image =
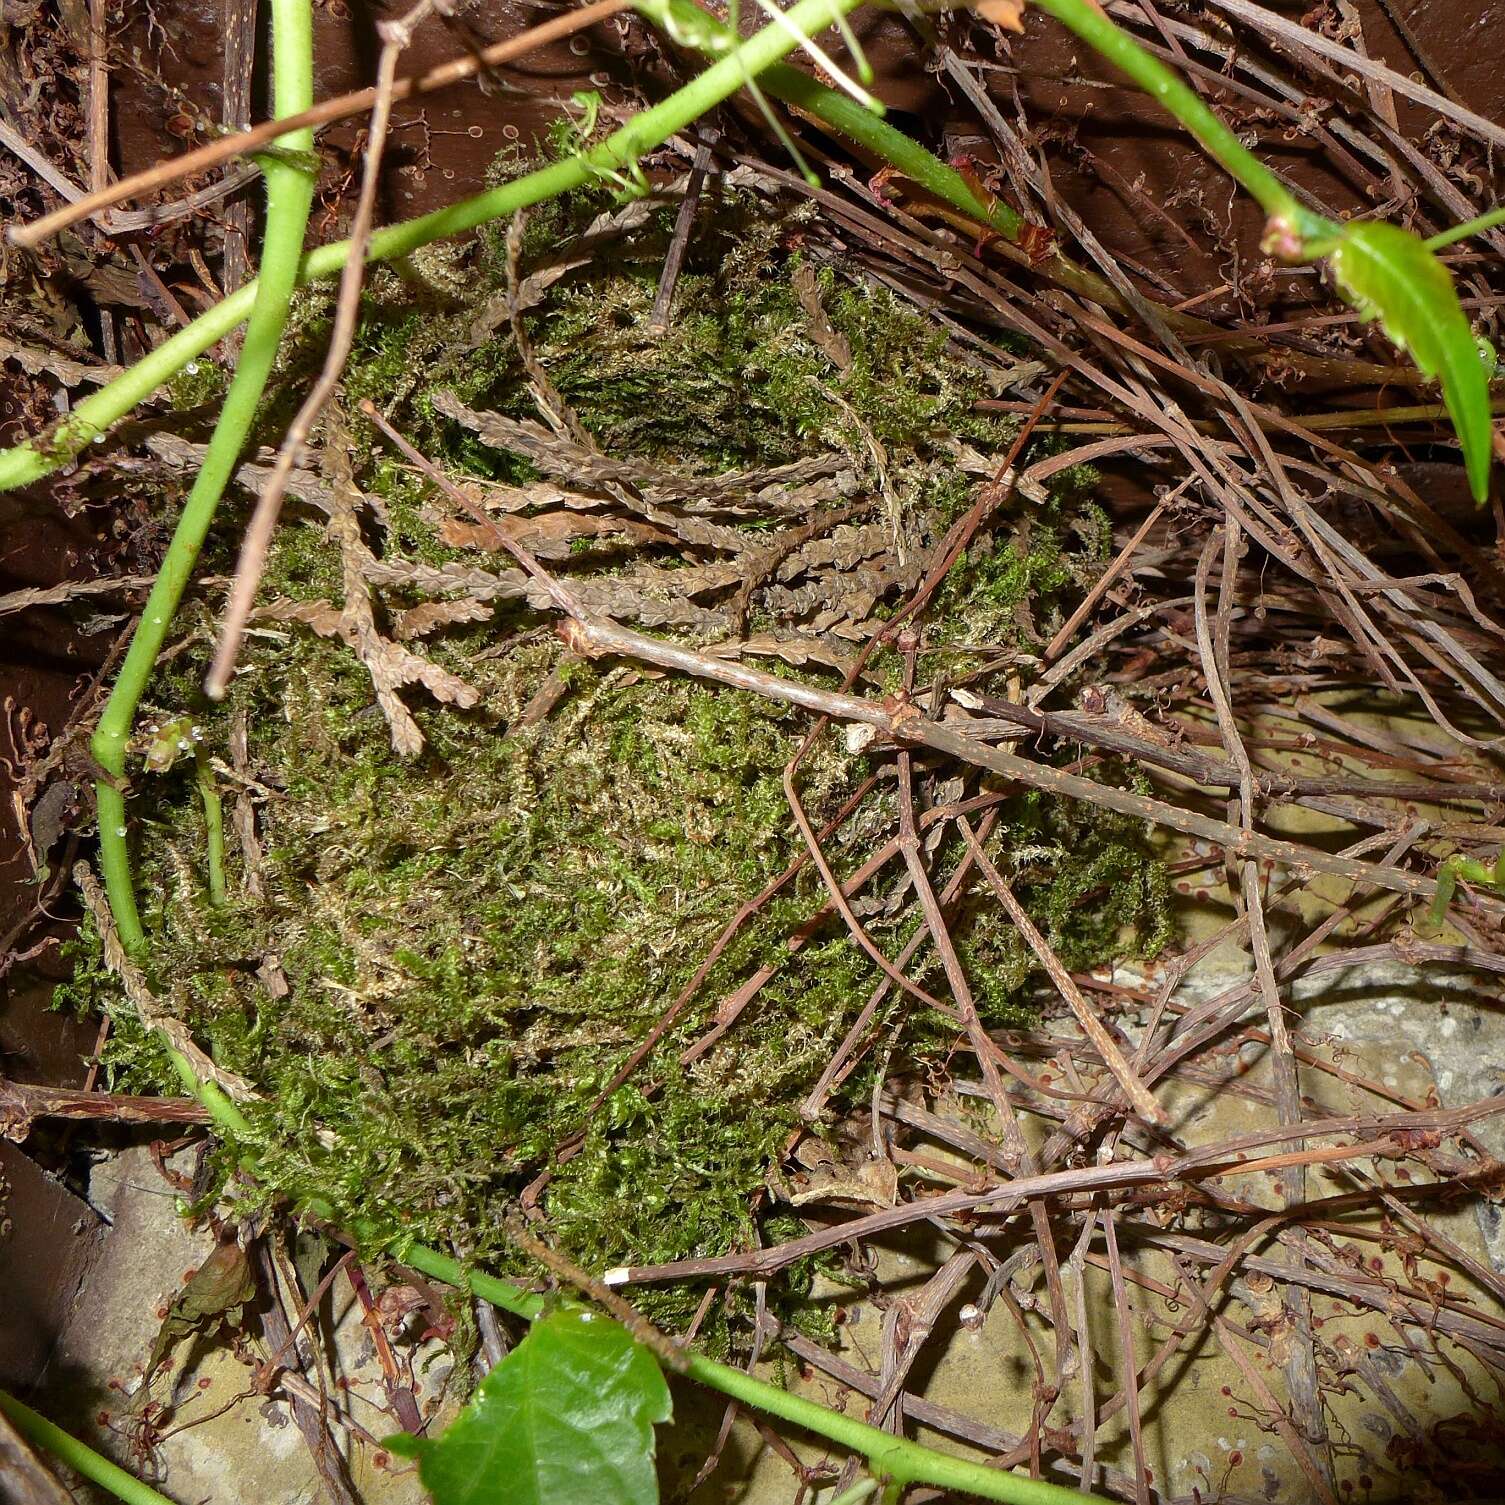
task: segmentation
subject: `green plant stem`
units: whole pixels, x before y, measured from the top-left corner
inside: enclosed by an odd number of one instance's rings
[[[905,1485],[918,1483],[1013,1505],[1101,1505],[1101,1498],[1061,1485],[995,1469],[964,1459],[950,1456],[890,1434],[708,1358],[691,1353],[684,1371],[692,1378],[729,1397],[802,1428],[863,1456],[875,1476]]]
[[[128,1505],[174,1505],[168,1498],[133,1476],[6,1392],[0,1389],[0,1410],[24,1437],[53,1455],[75,1472],[113,1494]]]
[[[1244,146],[1230,128],[1177,73],[1140,46],[1138,42],[1088,0],[1034,0],[1039,9],[1054,17],[1161,103],[1217,162],[1258,201],[1269,217],[1283,219],[1304,238],[1331,230],[1328,222],[1306,210],[1268,167]]]
[[[828,1505],[860,1505],[872,1495],[877,1492],[878,1486],[875,1480],[864,1480],[859,1482],[836,1499],[831,1501]]]
[[[850,96],[786,64],[773,64],[763,71],[757,81],[769,93],[785,101],[873,153],[923,189],[1015,243],[1027,223],[1012,207],[1000,201],[985,203],[961,173]],[[712,57],[725,55],[738,40],[735,30],[700,10],[693,0],[636,0],[637,8],[663,28],[672,39]]]
[[[686,1351],[683,1374],[735,1400],[825,1438],[864,1457],[876,1478],[908,1484],[924,1484],[1015,1505],[1105,1505],[1099,1498],[1068,1487],[1004,1472],[936,1451],[885,1432],[702,1355]],[[546,1306],[542,1298],[515,1285],[468,1267],[449,1255],[402,1238],[384,1238],[372,1228],[357,1224],[349,1228],[359,1243],[383,1243],[395,1258],[426,1276],[471,1294],[522,1318],[533,1321]],[[234,1103],[216,1085],[200,1081],[185,1057],[168,1047],[172,1063],[187,1090],[201,1102],[220,1131],[244,1144],[254,1143],[254,1130]],[[301,1199],[299,1213],[335,1222],[335,1210],[317,1193]],[[255,1175],[254,1155],[247,1153],[240,1158],[243,1169]]]
[[[1011,242],[1017,242],[1026,223],[1022,216],[1003,201],[983,202],[961,174],[917,142],[850,98],[786,64],[768,68],[758,82],[771,94],[817,118],[832,129],[863,146],[894,167],[913,183],[983,224],[988,225]]]
[[[1505,204],[1486,213],[1432,237],[1425,241],[1426,248],[1434,253],[1458,242],[1494,228],[1505,223]]]
[[[201,747],[195,750],[195,778],[205,817],[208,884],[211,905],[223,908],[227,898],[223,809],[223,801],[215,782],[214,775],[207,756]]]
[[[281,341],[298,272],[315,180],[306,170],[270,156],[262,164],[267,186],[266,228],[260,266],[242,350],[209,445],[90,745],[104,775],[97,783],[101,868],[121,942],[131,952],[145,943],[132,887],[123,790],[127,744],[137,707],[152,672],[218,506],[252,426]],[[307,109],[312,99],[312,12],[310,0],[272,0],[275,111],[280,116]],[[312,150],[312,131],[306,128],[279,139],[294,150]]]

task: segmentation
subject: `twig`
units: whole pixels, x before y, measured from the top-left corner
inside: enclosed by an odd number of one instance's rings
[[[1150,1505],[1149,1483],[1146,1472],[1139,1390],[1138,1366],[1135,1352],[1133,1315],[1130,1309],[1118,1245],[1115,1215],[1111,1209],[1103,1208],[1100,1215],[1105,1241],[1122,1357],[1122,1389],[1128,1413],[1134,1464],[1133,1475],[1136,1505]],[[1091,1355],[1083,1355],[1083,1363],[1091,1363]]]
[[[1308,1479],[1316,1497],[1324,1505],[1336,1505],[1336,1497],[1321,1465],[1297,1430],[1227,1322],[1207,1305],[1197,1282],[1173,1254],[1172,1259],[1181,1277],[1183,1287],[1218,1334],[1223,1350],[1237,1365],[1261,1404],[1271,1415],[1274,1425]]]
[[[1316,53],[1370,80],[1375,81],[1455,122],[1482,141],[1496,148],[1505,146],[1505,129],[1468,108],[1447,98],[1410,77],[1372,60],[1310,28],[1304,27],[1247,0],[1209,0],[1213,6],[1241,19],[1258,31],[1299,49]]]
[[[13,127],[0,118],[0,146],[4,146],[28,165],[71,206],[82,201],[85,196],[84,191]]]
[[[1090,803],[1136,819],[1142,819],[1231,849],[1237,857],[1263,858],[1290,866],[1298,873],[1319,873],[1428,899],[1436,892],[1436,880],[1399,869],[1344,858],[1256,832],[1245,832],[1226,822],[1044,765],[984,744],[945,725],[925,720],[911,705],[894,707],[788,680],[742,665],[718,660],[609,622],[576,618],[559,629],[573,651],[592,656],[615,653],[746,690],[837,720],[871,726],[896,743],[916,743],[1036,789]]]
[[[801,854],[755,896],[741,907],[719,934],[684,987],[643,1039],[599,1091],[586,1111],[586,1118],[593,1116],[613,1093],[621,1087],[667,1032],[696,994],[728,946],[750,918],[800,873],[809,862],[808,854]],[[832,835],[858,807],[879,780],[874,776],[864,781],[821,831],[824,838]]]
[[[1010,1170],[1036,1171],[1036,1160],[1024,1137],[998,1071],[992,1042],[988,1039],[939,902],[924,865],[915,816],[911,752],[902,749],[899,756],[900,827],[899,846],[917,896],[927,931],[937,952],[996,1113]],[[1048,1210],[1042,1202],[1034,1202],[1029,1210],[1047,1275],[1055,1325],[1056,1349],[1055,1387],[1060,1387],[1069,1340],[1064,1297]],[[904,687],[906,695],[913,693],[914,660],[918,649],[918,634],[907,629],[899,635],[897,646],[904,657]],[[970,836],[965,816],[958,816],[957,825]],[[980,854],[974,847],[972,858],[977,862]]]
[[[1048,662],[1055,659],[1081,624],[1091,613],[1103,597],[1128,566],[1134,554],[1163,514],[1167,503],[1160,500],[1130,539],[1093,585],[1082,601],[1045,648],[1042,657]]]
[[[842,919],[851,937],[890,980],[919,1001],[934,1007],[940,1007],[938,1000],[907,976],[903,970],[892,962],[872,938],[852,907],[844,885],[832,870],[800,799],[794,781],[796,758],[783,771],[784,792],[802,839],[828,892],[830,902]],[[578,618],[562,625],[562,632],[584,626]]]
[[[990,1423],[963,1414],[922,1395],[910,1393],[903,1396],[906,1416],[915,1422],[1017,1462],[1029,1456],[1031,1442]],[[804,1361],[859,1395],[872,1397],[878,1394],[880,1379],[857,1368],[793,1328],[776,1325],[770,1319],[765,1329]],[[1105,1465],[1100,1468],[1103,1486],[1121,1498],[1133,1494],[1128,1475]],[[1079,1472],[1067,1458],[1051,1459],[1046,1466],[1070,1474]]]
[[[199,1105],[187,1099],[146,1097],[77,1090],[14,1082],[0,1077],[0,1138],[18,1142],[24,1140],[34,1119],[43,1117],[127,1123],[204,1123],[209,1116]]]
[[[1168,1184],[1183,1178],[1198,1180],[1260,1173],[1299,1161],[1331,1163],[1394,1154],[1398,1146],[1391,1132],[1406,1134],[1445,1123],[1449,1133],[1475,1121],[1505,1113],[1505,1101],[1486,1100],[1454,1110],[1311,1121],[1296,1130],[1276,1129],[1177,1155],[1122,1161],[1020,1177],[983,1192],[963,1190],[945,1192],[843,1222],[776,1246],[728,1255],[647,1266],[618,1267],[601,1278],[610,1286],[744,1274],[763,1278],[808,1255],[920,1221],[964,1213],[985,1213],[990,1219],[1011,1215],[1024,1200]],[[1278,1142],[1288,1134],[1312,1139],[1329,1134],[1353,1135],[1357,1129],[1374,1137],[1355,1143],[1249,1161],[1236,1158],[1251,1141]],[[1266,1262],[1281,1279],[1303,1279],[1308,1273],[1277,1262]],[[1487,1178],[1498,1173],[1498,1166],[1485,1166],[1479,1173]]]
[[[1225,530],[1214,530],[1201,554],[1196,577],[1196,628],[1204,675],[1229,757],[1240,769],[1239,809],[1243,826],[1248,829],[1254,819],[1254,782],[1252,770],[1227,691],[1228,635],[1240,546],[1238,524],[1230,518]],[[1279,1119],[1283,1126],[1299,1125],[1302,1116],[1298,1073],[1267,933],[1258,864],[1247,860],[1239,864],[1237,885],[1242,896],[1256,968],[1257,989],[1265,1005]],[[1287,1285],[1282,1297],[1295,1333],[1285,1364],[1293,1411],[1313,1452],[1313,1461],[1331,1487],[1332,1470],[1316,1362],[1309,1295],[1301,1288]],[[1221,541],[1224,550],[1216,632],[1209,628],[1206,609],[1206,589],[1211,560]],[[1299,1163],[1282,1168],[1279,1179],[1287,1209],[1299,1206],[1305,1199],[1305,1175]]]
[[[660,334],[667,332],[671,307],[697,213],[704,184],[719,136],[713,128],[701,129],[694,159],[679,208],[647,327],[652,332]]]
[[[880,1390],[866,1414],[869,1422],[901,1433],[905,1418],[902,1392],[907,1378],[941,1315],[958,1294],[977,1263],[977,1256],[969,1250],[955,1251],[927,1281],[917,1296],[898,1298],[885,1316],[883,1325],[885,1348]]]
[[[681,1065],[688,1066],[712,1047],[728,1030],[761,989],[780,970],[777,963],[767,963],[759,968],[717,1007],[714,1025],[680,1056]],[[975,810],[988,810],[985,820],[993,819],[1003,796],[989,791],[969,799],[927,810],[918,820],[921,830]],[[840,885],[844,899],[855,896],[900,850],[897,836],[876,848]],[[786,954],[794,955],[816,934],[832,912],[840,912],[828,892],[827,900],[786,940]],[[915,954],[929,932],[923,930],[907,943],[892,971],[902,974],[902,969]],[[960,1016],[942,1001],[921,990],[921,1000],[948,1018],[960,1022]],[[883,981],[863,1013],[869,1015],[893,983],[893,975],[885,970]],[[819,839],[823,840],[834,828],[829,825]],[[947,903],[956,896],[949,884]],[[807,849],[804,861],[813,861]]]
[[[830,1095],[855,1067],[858,1058],[856,1053],[891,985],[886,977],[879,981],[800,1108],[801,1117],[812,1122],[820,1116]],[[970,876],[972,861],[971,852],[964,852],[939,897],[943,914],[957,902]],[[898,966],[906,966],[929,937],[928,928],[920,927],[899,954]],[[987,840],[1000,814],[996,804],[984,813],[980,825],[980,839]],[[994,1163],[1011,1173],[1021,1161],[998,1150]],[[935,812],[926,812],[922,823]],[[959,808],[954,815],[967,813]]]
[[[156,229],[187,219],[237,192],[262,175],[259,163],[246,163],[229,170],[215,182],[168,202],[134,210],[113,209],[95,216],[93,221],[104,234],[115,236]],[[225,216],[227,223],[233,225],[235,217],[246,205],[239,203],[230,206]],[[235,290],[228,280],[225,276],[226,292]]]
[[[419,1435],[423,1429],[423,1420],[411,1388],[402,1380],[396,1359],[360,1264],[353,1260],[345,1265],[345,1273],[363,1311],[363,1321],[372,1338],[384,1377],[384,1388],[395,1417],[404,1430]]]
[[[967,821],[962,817],[956,823],[972,852],[975,862],[1024,940],[1044,968],[1086,1035],[1137,1111],[1150,1122],[1161,1125],[1169,1124],[1168,1115],[1137,1075],[1118,1045],[1087,1001],[999,872],[983,851]]]
[[[105,0],[88,0],[88,70],[87,79],[89,188],[98,191],[109,183],[109,71],[107,59],[106,11]],[[115,312],[102,306],[99,310],[102,352],[107,362],[115,362],[119,356]]]
[[[251,126],[251,93],[255,56],[256,0],[226,0],[224,11],[224,47],[221,62],[221,92],[222,124],[229,130],[240,134]],[[221,276],[226,294],[236,291],[249,276],[251,220],[248,203],[238,200],[225,208]],[[228,172],[222,181],[229,182],[235,175]]]
[[[684,1351],[646,1319],[606,1282],[595,1279],[564,1255],[537,1239],[514,1219],[506,1226],[508,1238],[550,1271],[605,1307],[640,1342],[654,1353],[665,1366],[676,1372],[684,1372],[686,1361]]]
[[[1090,1323],[1090,1309],[1087,1295],[1085,1260],[1093,1236],[1096,1220],[1089,1216],[1084,1222],[1082,1232],[1068,1262],[1073,1274],[1074,1300],[1073,1313],[1082,1395],[1080,1433],[1081,1439],[1081,1488],[1084,1493],[1091,1491],[1096,1470],[1096,1436],[1099,1423],[1094,1372],[1095,1352]],[[1119,1393],[1126,1396],[1129,1385],[1136,1381],[1129,1376]]]
[[[294,1419],[311,1455],[332,1505],[359,1505],[345,1463],[321,1410],[303,1398],[290,1393],[290,1405]],[[260,1315],[265,1335],[278,1353],[292,1352],[293,1362],[289,1367],[296,1368],[297,1355],[293,1348],[294,1330],[290,1328],[284,1311],[276,1267],[267,1239],[263,1238],[257,1242],[257,1260],[269,1300]]]

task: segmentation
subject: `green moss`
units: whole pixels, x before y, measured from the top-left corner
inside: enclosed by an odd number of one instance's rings
[[[1064,619],[1063,604],[1089,582],[1111,549],[1111,531],[1105,514],[1092,504],[1072,503],[1068,491],[1053,491],[1046,505],[1022,511],[1016,501],[1011,518],[975,539],[937,593],[929,645],[962,644],[1009,645],[1028,649],[1042,646]]]
[[[226,373],[215,361],[203,357],[189,362],[176,373],[167,384],[168,401],[173,408],[182,411],[217,403],[223,396],[228,384]]]
[[[207,904],[203,824],[187,767],[139,783],[133,811],[150,983],[223,1067],[253,1080],[266,1099],[249,1107],[265,1197],[317,1189],[343,1215],[515,1268],[502,1215],[546,1171],[539,1205],[561,1247],[589,1269],[724,1253],[755,1238],[759,1189],[799,1124],[799,1107],[882,974],[835,922],[790,942],[822,904],[820,882],[808,869],[742,929],[654,1054],[596,1110],[593,1103],[693,974],[725,923],[801,851],[780,778],[808,723],[802,715],[746,694],[615,666],[568,663],[531,614],[509,609],[427,641],[423,650],[480,691],[466,712],[405,692],[428,742],[414,763],[396,758],[366,670],[348,647],[287,623],[255,635],[225,705],[203,705],[199,646],[163,665],[151,692],[156,715],[192,710],[211,755],[228,762],[231,719],[243,714],[263,858],[254,876],[232,844],[230,904]],[[875,485],[879,464],[907,531],[933,543],[976,495],[955,457],[958,441],[996,452],[1012,431],[973,412],[981,378],[892,295],[819,272],[823,308],[854,353],[846,372],[822,354],[790,282],[797,222],[755,220],[739,203],[696,243],[667,336],[646,331],[667,228],[660,217],[596,267],[564,277],[527,317],[551,379],[607,450],[712,471],[835,452]],[[493,239],[474,250],[477,294],[469,303],[374,277],[346,386],[395,414],[413,441],[456,471],[517,482],[531,473],[437,414],[433,394],[450,387],[475,405],[535,416],[509,334],[476,331],[502,253]],[[1007,803],[1002,826],[1021,895],[1070,966],[1086,967],[1163,939],[1164,883],[1132,823],[1028,796]],[[972,547],[931,614],[933,644],[1032,641],[1106,547],[1105,524],[1065,492],[1044,508],[1016,507]],[[995,906],[979,892],[963,903],[953,933],[989,1024],[1032,1019],[1040,975]],[[105,1056],[114,1087],[176,1091],[161,1048],[141,1033],[86,933],[65,1003],[108,1009],[118,1022]],[[408,472],[356,435],[356,471],[385,509],[384,557],[430,565],[464,557],[434,536],[426,494]],[[342,570],[319,519],[295,515],[277,535],[265,595],[338,602]],[[954,1048],[954,1028],[904,999],[890,999],[879,1056],[927,1070]],[[828,736],[802,768],[801,795],[816,823],[828,818],[869,768]],[[850,873],[895,826],[892,787],[875,794],[826,846],[837,873]],[[685,1065],[717,1006],[762,966],[773,973],[721,1041]],[[895,955],[918,923],[907,906],[877,904],[865,921],[877,943]],[[671,1327],[683,1326],[700,1292],[662,1288],[644,1304]],[[557,669],[566,691],[541,724],[524,726],[522,712]],[[590,205],[571,201],[536,217],[531,235],[575,229]],[[925,947],[915,969],[927,988],[944,987],[937,956]],[[836,1116],[869,1089],[860,1071],[830,1106]],[[898,892],[895,863],[861,897],[881,900]],[[325,311],[307,306],[301,333],[316,348]],[[378,605],[392,613],[420,598],[392,587]],[[894,682],[899,661],[885,650],[874,670]],[[951,839],[934,856],[940,872],[960,855]],[[590,550],[566,566],[590,571]]]

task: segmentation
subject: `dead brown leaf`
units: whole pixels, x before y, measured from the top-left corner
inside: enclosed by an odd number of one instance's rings
[[[806,318],[807,327],[814,345],[843,373],[849,372],[852,362],[852,353],[849,341],[832,324],[823,305],[817,272],[808,262],[802,262],[793,272],[791,280],[794,291]]]
[[[440,540],[454,547],[499,551],[504,547],[502,539],[509,539],[541,559],[563,559],[569,557],[571,545],[576,539],[622,537],[636,544],[674,544],[675,535],[662,528],[636,520],[567,512],[546,514],[525,519],[505,518],[489,525],[451,518],[441,520],[435,528]]]
[[[424,748],[423,734],[398,691],[409,684],[422,684],[439,702],[469,708],[479,701],[479,692],[459,677],[409,649],[384,637],[377,625],[372,601],[376,559],[362,536],[357,510],[362,497],[354,484],[348,449],[337,430],[338,414],[330,410],[330,436],[323,453],[331,497],[329,533],[340,548],[345,599],[339,615],[338,633],[368,668],[379,705],[388,721],[393,749],[402,757],[414,757]]]
[[[404,641],[420,638],[443,627],[457,623],[483,621],[492,615],[491,608],[476,599],[463,598],[456,600],[424,602],[399,614],[394,621],[394,632],[397,638]]]

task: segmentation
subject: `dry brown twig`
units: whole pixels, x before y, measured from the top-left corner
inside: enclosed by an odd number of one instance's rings
[[[1169,1117],[1133,1069],[1122,1050],[1087,1001],[993,863],[987,858],[965,818],[959,818],[957,824],[972,851],[974,860],[1017,929],[1040,962],[1103,1061],[1123,1089],[1136,1111],[1150,1123],[1165,1125]]]
[[[1205,1181],[1259,1174],[1293,1164],[1336,1163],[1405,1153],[1396,1136],[1415,1135],[1428,1123],[1443,1123],[1451,1134],[1466,1125],[1505,1113],[1505,1103],[1489,1100],[1433,1114],[1411,1112],[1360,1119],[1314,1120],[1291,1132],[1276,1129],[1227,1141],[1179,1156],[1168,1154],[1015,1177],[980,1193],[965,1189],[932,1195],[828,1226],[779,1245],[721,1256],[683,1260],[660,1265],[621,1267],[602,1277],[608,1285],[645,1284],[738,1275],[766,1277],[804,1257],[853,1241],[871,1238],[914,1223],[967,1215],[1006,1220],[1031,1200],[1079,1196],[1101,1191],[1164,1188],[1179,1180]],[[1355,1136],[1356,1142],[1253,1159],[1239,1159],[1255,1141],[1278,1142],[1289,1133],[1314,1138],[1330,1135]],[[1277,1261],[1265,1261],[1281,1279],[1312,1281],[1309,1273]],[[1497,1162],[1482,1165],[1477,1174],[1485,1182],[1501,1173]],[[1230,1210],[1263,1216],[1265,1208],[1234,1202]],[[1076,1143],[1081,1132],[1068,1125],[1065,1138]],[[1505,1323],[1491,1340],[1505,1346]]]
[[[323,1288],[311,1299],[294,1325],[290,1325],[283,1304],[284,1298],[277,1265],[266,1238],[257,1242],[257,1259],[264,1289],[269,1297],[261,1316],[264,1334],[275,1350],[261,1374],[261,1382],[269,1385],[282,1366],[296,1374],[302,1365],[294,1343]],[[351,1484],[345,1459],[341,1454],[326,1418],[327,1404],[312,1404],[303,1396],[290,1392],[290,1408],[332,1505],[357,1505],[358,1499]],[[315,1357],[314,1364],[323,1390],[322,1372]],[[343,1264],[343,1258],[330,1273],[330,1279]]]
[[[209,1113],[191,1099],[142,1097],[13,1082],[0,1077],[0,1138],[19,1143],[25,1140],[35,1119],[52,1118],[130,1123],[207,1123]]]
[[[1303,26],[1248,0],[1210,0],[1211,5],[1247,23],[1250,27],[1295,48],[1319,54],[1453,121],[1483,142],[1496,148],[1505,147],[1505,128],[1406,75],[1326,37],[1312,28]]]
[[[920,745],[1036,789],[1088,802],[1136,819],[1143,819],[1229,849],[1237,856],[1272,860],[1307,874],[1320,873],[1417,897],[1431,897],[1436,891],[1435,880],[1408,870],[1344,858],[1309,846],[1243,830],[1227,822],[1093,780],[989,746],[946,725],[926,720],[912,705],[895,707],[782,679],[739,664],[728,663],[604,621],[576,617],[561,630],[573,651],[589,655],[619,654],[743,689],[833,719],[871,727],[894,745]]]
[[[1229,630],[1241,549],[1239,525],[1231,517],[1224,528],[1212,530],[1199,558],[1196,577],[1196,632],[1203,673],[1229,760],[1240,769],[1238,810],[1244,828],[1251,828],[1255,814],[1254,775],[1228,692]],[[1255,961],[1257,990],[1265,1005],[1279,1120],[1284,1126],[1299,1124],[1302,1116],[1298,1072],[1267,932],[1258,863],[1246,860],[1238,864],[1234,886],[1241,895]],[[1310,1451],[1310,1466],[1321,1474],[1325,1487],[1331,1491],[1332,1467],[1317,1370],[1309,1296],[1297,1286],[1287,1285],[1284,1301],[1297,1337],[1288,1349],[1286,1371],[1293,1410]],[[1306,1199],[1305,1174],[1298,1164],[1283,1169],[1280,1181],[1286,1208],[1296,1208]],[[1222,572],[1215,626],[1209,624],[1206,598],[1211,562],[1221,548]]]

